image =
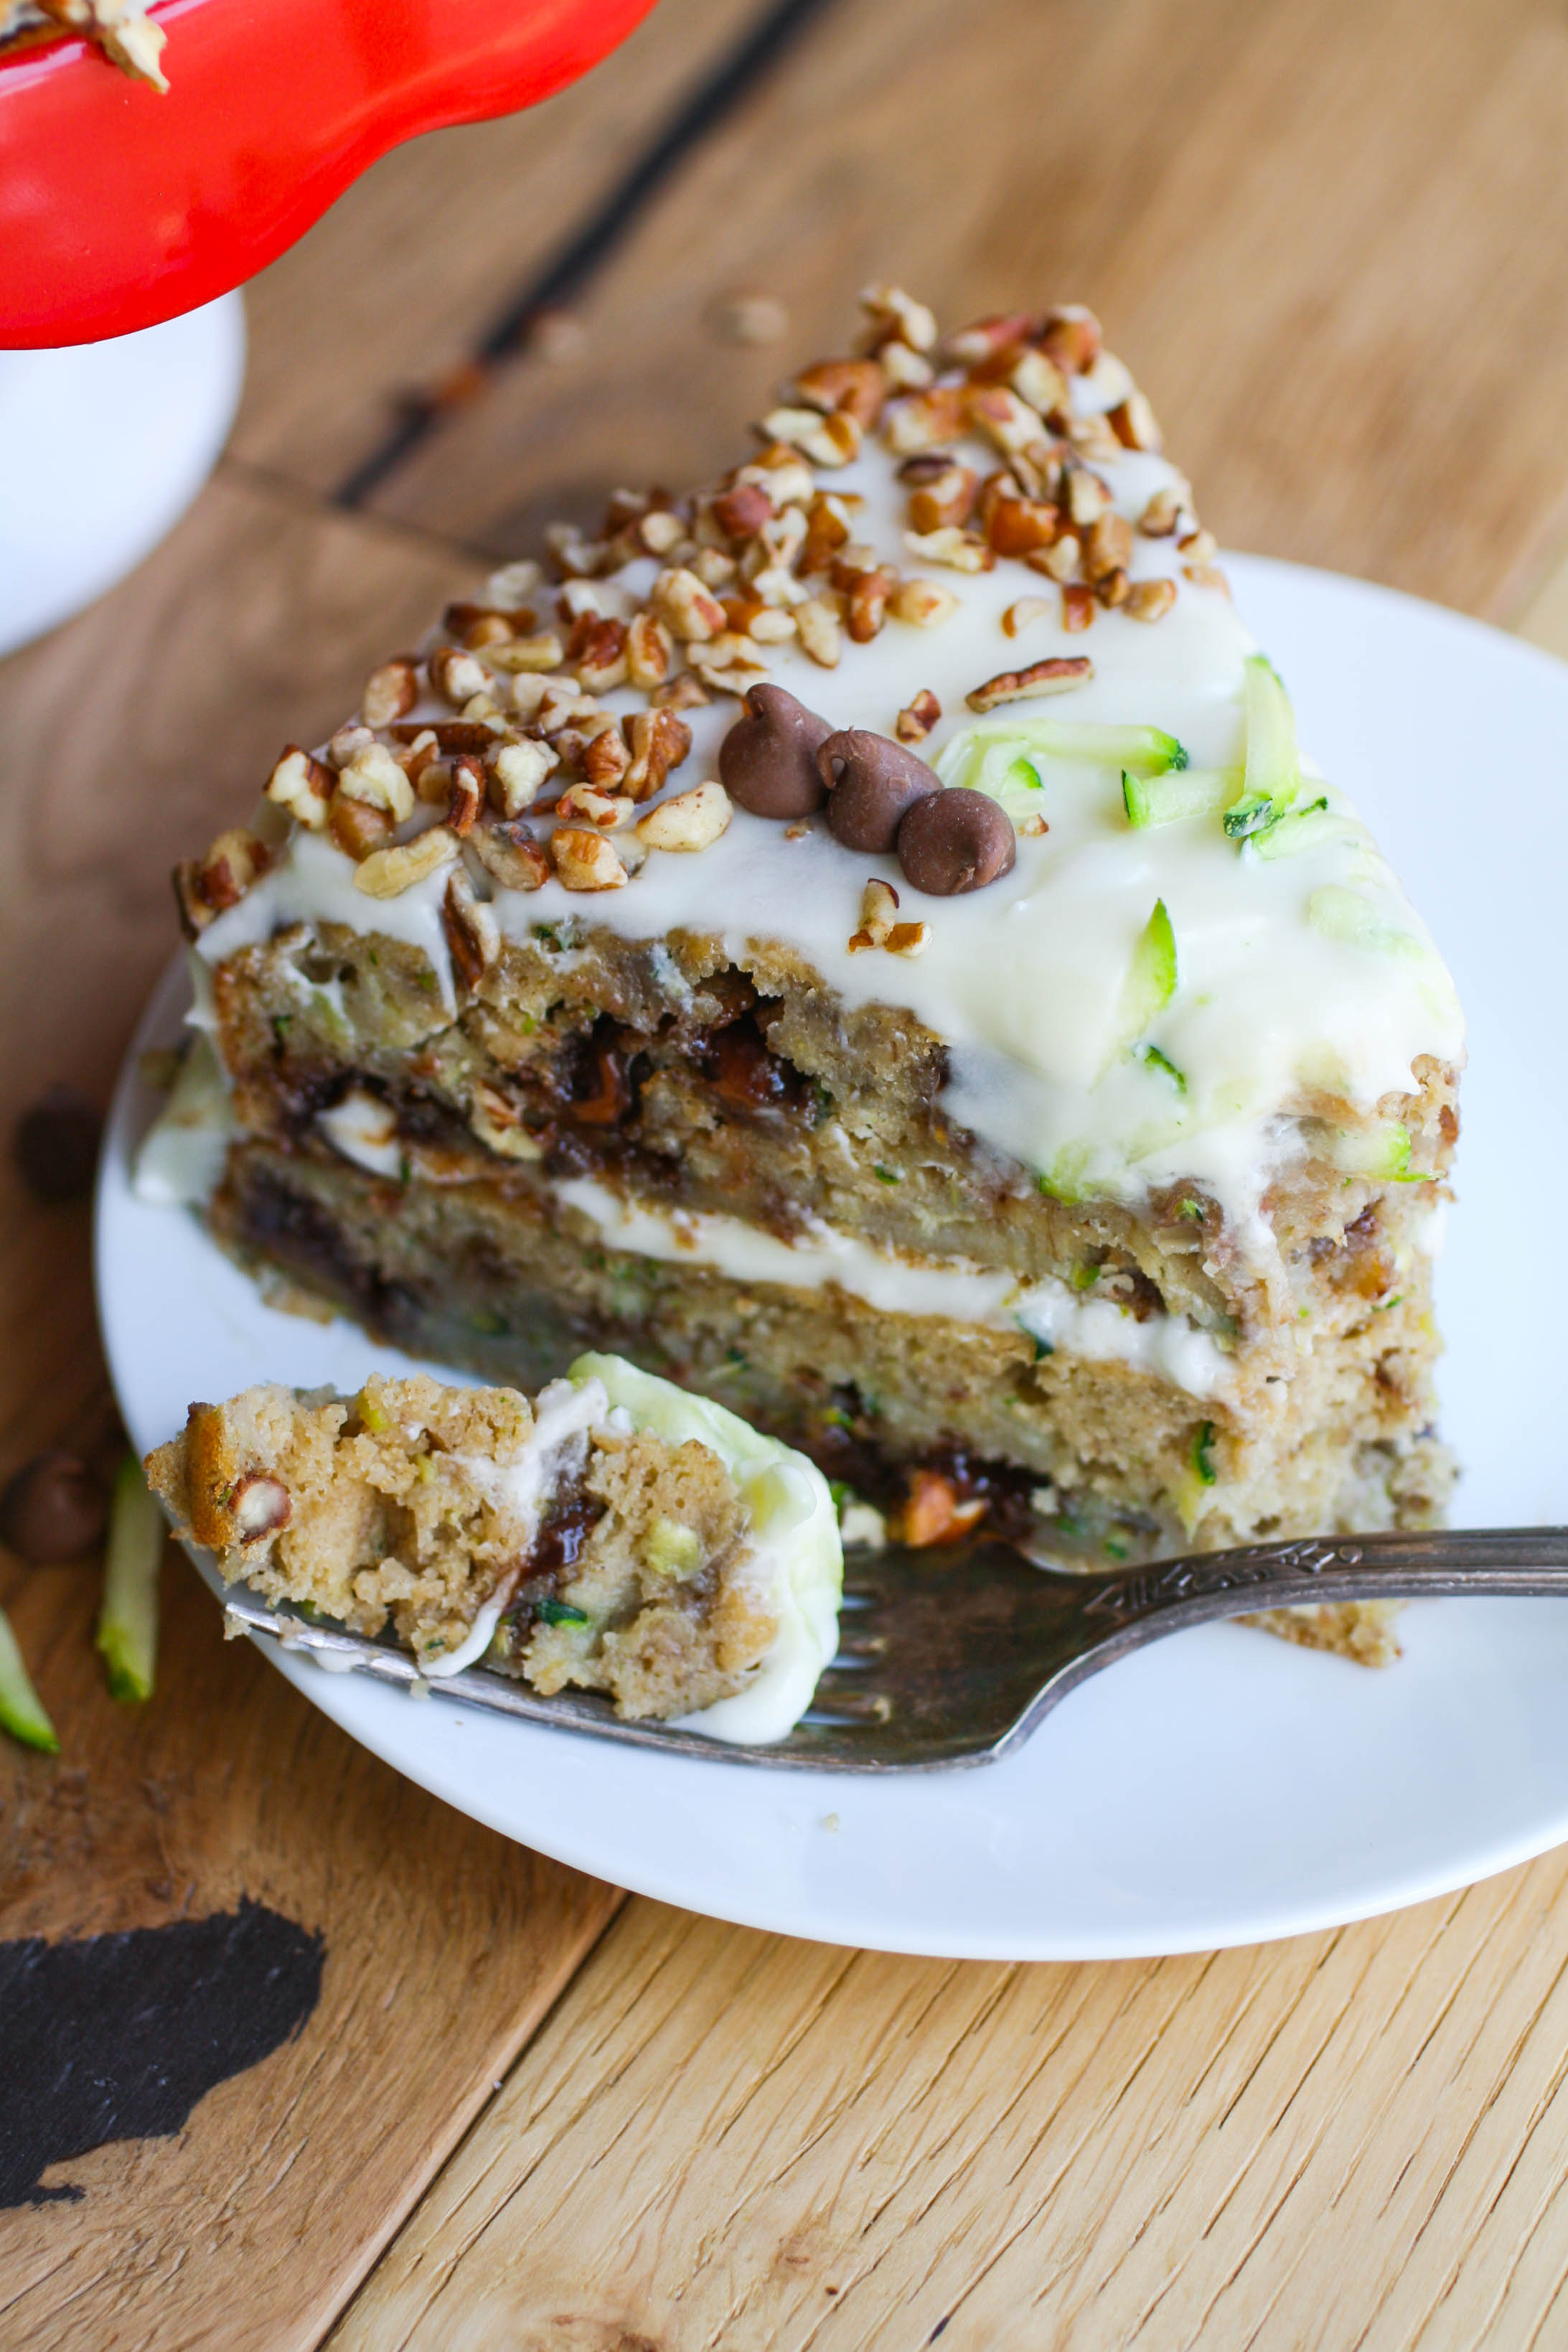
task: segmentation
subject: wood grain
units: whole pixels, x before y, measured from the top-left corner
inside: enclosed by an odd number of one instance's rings
[[[245,460],[327,492],[361,463],[399,415],[402,403],[461,366],[493,319],[615,183],[674,105],[753,20],[761,0],[663,0],[653,15],[586,79],[523,114],[434,134],[394,151],[357,181],[314,228],[246,289],[252,354],[232,450]]]
[[[801,352],[842,341],[854,288],[869,276],[897,276],[953,315],[1070,296],[1092,302],[1151,394],[1209,520],[1228,542],[1364,573],[1478,612],[1506,612],[1535,576],[1563,522],[1568,467],[1562,422],[1568,349],[1568,18],[1541,0],[1306,0],[1284,9],[1237,0],[907,0],[892,40],[883,0],[843,1],[710,142],[609,270],[582,311],[589,343],[559,372],[523,362],[481,406],[434,438],[381,493],[382,509],[510,550],[557,506],[588,515],[621,478],[695,478],[735,455],[739,420],[758,411],[786,355],[714,350],[701,325],[714,290],[745,278],[771,286],[790,307]]]
[[[936,2340],[968,2352],[1083,2347],[1437,2346],[1562,2342],[1567,2263],[1557,2222],[1568,2188],[1567,1859],[1559,1856],[1468,1893],[1373,1925],[1248,1951],[1147,1963],[1014,1968],[893,1960],[727,1930],[643,1903],[630,1906],[331,2337],[332,2352],[658,2346],[662,2352],[888,2352]]]
[[[8,1570],[0,1588],[63,1739],[58,1762],[5,1748],[0,1759],[0,1907],[6,1936],[95,1934],[229,1910],[246,1895],[325,1937],[322,1998],[295,2042],[207,2093],[177,2138],[110,2143],[47,2176],[81,2189],[80,2200],[0,2212],[0,2345],[57,2352],[149,2344],[280,2352],[310,2347],[452,2147],[614,1909],[613,1892],[518,1849],[455,1814],[356,1748],[244,1643],[224,1643],[220,1613],[187,1562],[170,1557],[158,1694],[144,1710],[123,1709],[107,1696],[90,1643],[97,1580],[89,1570]]]

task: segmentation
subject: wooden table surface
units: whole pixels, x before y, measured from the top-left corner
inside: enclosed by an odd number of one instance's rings
[[[361,1754],[220,1622],[188,1567],[170,1557],[159,1694],[139,1713],[110,1701],[89,1647],[94,1579],[0,1557],[0,1588],[64,1741],[61,1759],[0,1755],[0,1961],[94,1970],[110,1991],[68,2056],[72,2097],[97,2068],[123,2137],[97,2143],[45,2107],[0,2123],[0,2346],[697,2352],[697,2347],[1367,2347],[1568,2346],[1568,1856],[1385,1920],[1249,1951],[1109,1965],[1009,1967],[889,1959],[737,1931],[627,1897],[501,1843]],[[88,614],[0,668],[0,1091],[6,1122],[57,1080],[105,1097],[133,1017],[172,945],[166,867],[242,812],[283,740],[320,737],[352,706],[367,666],[551,512],[592,514],[617,481],[681,481],[725,462],[778,374],[841,339],[863,279],[901,278],[948,315],[1061,298],[1090,300],[1147,387],[1223,541],[1377,577],[1568,646],[1568,16],[1552,0],[666,0],[619,58],[532,116],[440,135],[384,161],[251,292],[248,390],[228,456],[190,516],[135,576]],[[37,1203],[0,1168],[0,1474],[46,1443],[101,1444],[112,1425],[92,1317],[87,1212]],[[289,1952],[268,2026],[251,1982],[214,1981],[205,2093],[185,2100],[117,2039],[154,1938],[67,1945],[202,1921]],[[783,342],[727,341],[731,298],[749,290],[785,306]]]

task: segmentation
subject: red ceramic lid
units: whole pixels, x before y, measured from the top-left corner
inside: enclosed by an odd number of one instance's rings
[[[124,76],[79,38],[53,39],[0,57],[0,347],[51,346],[96,340],[142,328],[210,300],[256,274],[302,234],[358,173],[393,144],[432,129],[518,110],[551,93],[592,67],[647,14],[654,0],[169,0],[149,11],[167,33],[168,95]]]

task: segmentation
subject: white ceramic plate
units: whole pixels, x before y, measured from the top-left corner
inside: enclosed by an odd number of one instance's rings
[[[624,1886],[734,1921],[844,1944],[950,1957],[1074,1959],[1189,1951],[1312,1930],[1400,1906],[1500,1870],[1568,1838],[1568,1606],[1547,1601],[1432,1602],[1406,1613],[1403,1662],[1380,1675],[1228,1625],[1171,1637],[1070,1696],[1021,1755],[1005,1764],[884,1780],[767,1770],[647,1754],[332,1675],[263,1643],[280,1670],[352,1736],[429,1790],[507,1835]],[[1568,1163],[1563,954],[1568,935],[1568,668],[1472,622],[1364,584],[1250,558],[1231,564],[1240,603],[1296,698],[1305,743],[1360,802],[1450,959],[1472,1027],[1458,1192],[1438,1295],[1450,1349],[1443,1381],[1444,1426],[1467,1465],[1458,1509],[1471,1525],[1568,1521],[1557,1347],[1568,1302],[1554,1254],[1530,1244],[1529,1219]],[[219,1397],[262,1379],[356,1387],[369,1369],[402,1363],[341,1322],[324,1328],[268,1310],[184,1213],[144,1207],[129,1192],[126,1155],[149,1112],[131,1068],[120,1085],[99,1192],[99,1312],[127,1427],[143,1450],[171,1434],[193,1397]],[[177,978],[152,1013],[167,1034],[181,1007]]]

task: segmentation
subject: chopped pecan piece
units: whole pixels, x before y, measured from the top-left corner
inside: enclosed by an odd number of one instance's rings
[[[969,708],[982,713],[1009,701],[1062,693],[1086,683],[1093,677],[1093,663],[1086,656],[1048,657],[1023,669],[998,674],[965,697]]]
[[[1108,412],[1108,422],[1124,446],[1135,450],[1157,452],[1162,447],[1162,436],[1151,405],[1145,394],[1134,388],[1123,402]]]
[[[674,658],[674,641],[666,626],[651,612],[639,613],[629,625],[626,649],[629,685],[644,692],[662,685],[669,676]]]
[[[960,439],[967,428],[964,386],[936,386],[892,404],[884,415],[883,433],[887,446],[895,456],[907,456]]]
[[[485,803],[487,782],[485,768],[476,754],[459,754],[453,763],[445,820],[446,826],[460,838],[465,837],[472,830]]]
[[[567,889],[592,892],[623,887],[630,879],[625,866],[607,838],[597,831],[578,826],[558,826],[550,837],[549,851],[558,876]]]
[[[1083,583],[1074,582],[1063,584],[1061,625],[1066,633],[1081,633],[1090,626],[1095,617],[1096,606],[1092,590]]]
[[[460,709],[476,694],[486,690],[490,684],[489,673],[475,655],[458,647],[442,646],[431,655],[428,666],[432,688],[455,708]]]
[[[369,677],[362,698],[361,716],[365,724],[371,729],[384,728],[412,709],[417,698],[417,684],[413,661],[402,657],[382,665]]]
[[[549,877],[551,866],[544,851],[526,824],[520,822],[482,823],[469,837],[469,845],[487,872],[504,887],[522,892],[537,891]]]
[[[835,606],[822,599],[811,598],[798,607],[795,615],[800,641],[808,656],[820,667],[830,668],[837,667],[842,652],[842,628],[840,615]]]
[[[1176,530],[1182,511],[1182,499],[1175,487],[1168,486],[1155,491],[1140,516],[1137,528],[1143,535],[1150,537],[1170,536]]]
[[[1103,339],[1099,322],[1092,312],[1081,305],[1063,305],[1051,309],[1037,340],[1040,347],[1066,374],[1082,374],[1092,368],[1101,351]]]
[[[652,609],[674,639],[684,643],[703,643],[720,634],[726,625],[723,608],[691,570],[677,567],[663,571],[654,581],[649,601]]]
[[[1021,557],[1053,543],[1059,533],[1061,520],[1058,507],[1046,501],[1018,498],[1001,498],[992,507],[986,530],[988,544],[998,554]]]
[[[375,850],[357,864],[353,879],[357,888],[376,898],[395,898],[457,857],[460,845],[456,836],[444,825],[436,825],[408,843]]]
[[[287,745],[266,786],[267,796],[309,830],[322,830],[327,823],[328,810],[335,782],[330,769],[297,745]]]
[[[1082,541],[1083,568],[1091,583],[1096,585],[1110,574],[1129,565],[1133,549],[1133,530],[1125,518],[1113,511],[1105,511],[1091,525]]]
[[[471,991],[476,988],[486,971],[498,960],[501,944],[499,928],[492,909],[476,897],[466,870],[458,863],[448,880],[442,908],[443,926],[453,963],[464,983]]]
[[[859,298],[862,308],[867,312],[874,336],[882,340],[896,338],[916,353],[929,352],[937,341],[937,323],[929,308],[913,299],[902,289],[893,285],[875,284],[862,289]]]
[[[329,826],[333,842],[344,854],[359,861],[387,845],[396,827],[389,812],[355,799],[340,791],[334,792],[329,813]]]
[[[953,460],[940,461],[912,484],[908,508],[909,529],[922,534],[947,526],[961,526],[967,522],[973,511],[980,482],[973,468]]]
[[[722,783],[712,780],[659,803],[637,823],[637,838],[645,847],[672,852],[698,852],[718,839],[729,825],[734,809]]]
[[[942,716],[940,701],[930,688],[922,688],[896,716],[894,734],[900,741],[912,744],[924,740]]]
[[[957,609],[957,599],[954,593],[941,583],[916,576],[901,582],[891,596],[889,609],[896,619],[919,627],[935,626],[946,620]]]
[[[800,402],[821,412],[841,412],[850,416],[863,429],[875,425],[888,393],[884,373],[874,359],[867,358],[821,362],[801,372],[793,389]]]
[[[661,790],[670,775],[686,759],[692,748],[691,728],[670,709],[653,709],[628,718],[624,725],[631,759],[622,782],[623,790],[637,803],[651,799]]]
[[[500,814],[508,819],[517,817],[534,802],[543,783],[559,764],[558,752],[551,746],[530,738],[519,742],[502,746],[494,755],[490,767],[489,797]]]
[[[1026,628],[1050,614],[1052,608],[1049,599],[1040,596],[1030,596],[1015,600],[1004,612],[1001,624],[1004,634],[1010,637],[1016,637]]]
[[[946,527],[925,534],[905,531],[905,544],[917,556],[965,572],[977,572],[994,569],[995,554],[985,541],[955,527]]]
[[[1130,617],[1147,623],[1158,620],[1176,604],[1177,593],[1175,582],[1167,577],[1134,583],[1131,586],[1124,607]]]
[[[896,574],[889,567],[882,566],[857,574],[847,591],[845,623],[850,638],[856,643],[868,643],[880,633],[885,623],[890,597],[896,585]]]
[[[773,502],[768,492],[759,484],[739,483],[712,500],[711,511],[719,527],[731,541],[739,541],[754,537],[773,514]]]

